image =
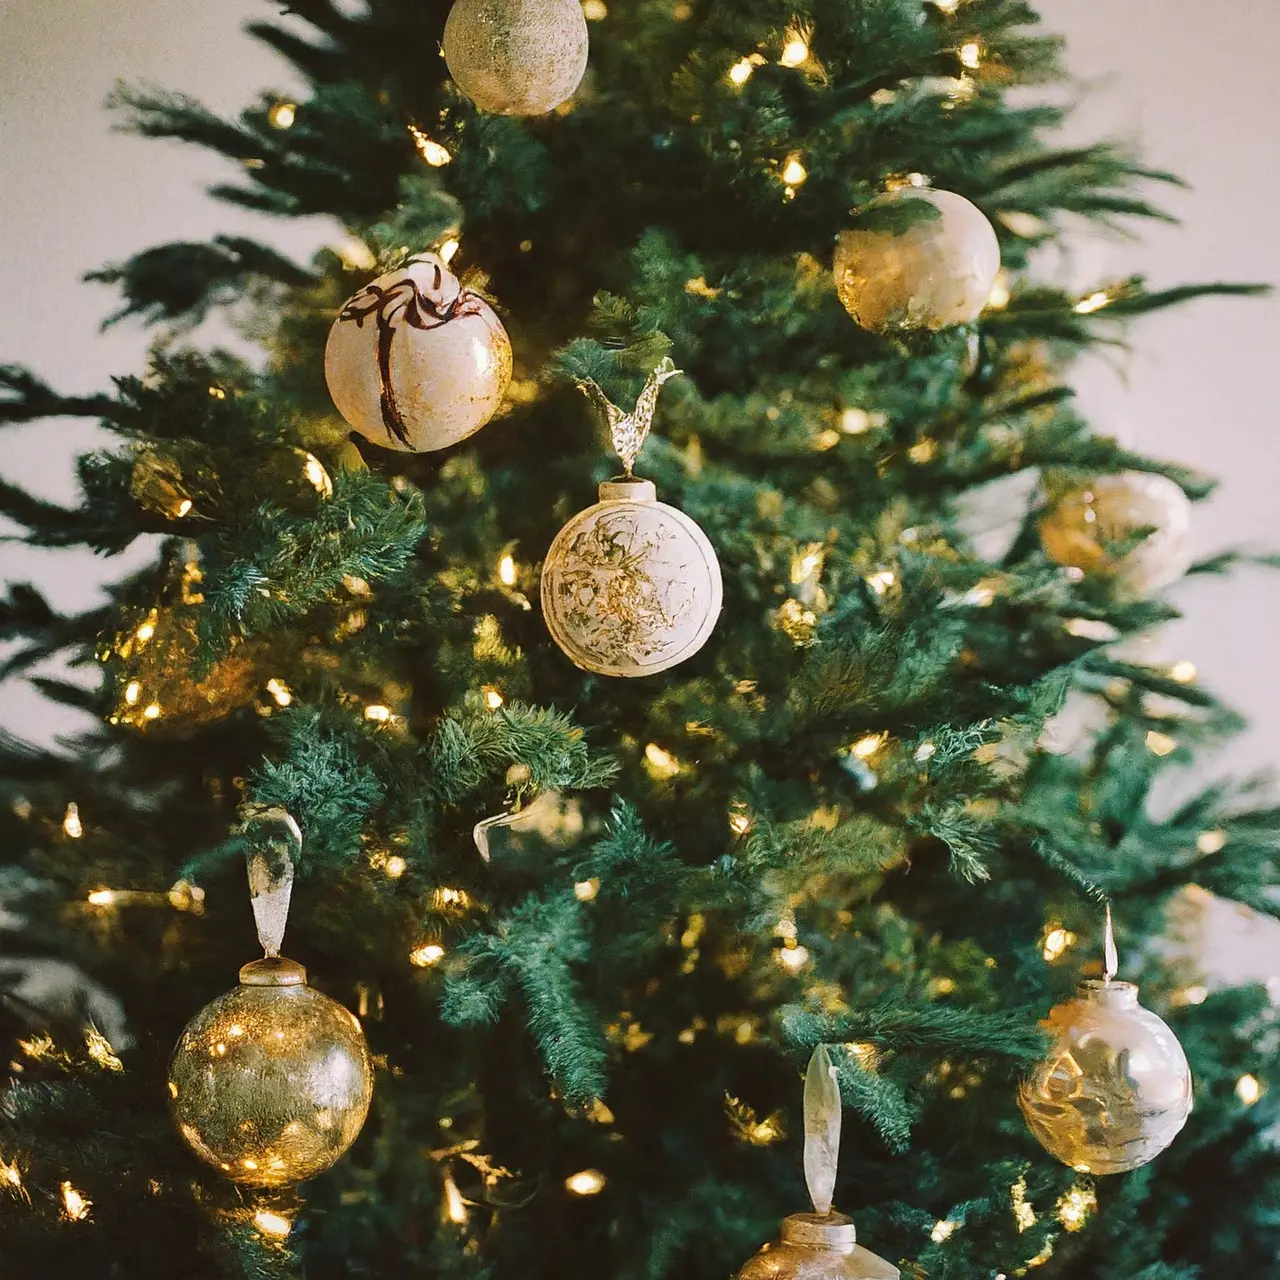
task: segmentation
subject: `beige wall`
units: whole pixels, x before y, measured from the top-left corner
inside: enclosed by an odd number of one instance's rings
[[[84,270],[166,239],[261,227],[259,221],[203,198],[200,187],[228,173],[219,161],[186,148],[114,134],[99,105],[118,75],[187,89],[219,109],[235,109],[260,87],[288,83],[274,57],[239,34],[242,19],[276,12],[259,0],[0,0],[0,219],[7,247],[0,265],[0,359],[30,363],[61,387],[88,391],[104,386],[109,373],[140,367],[146,337],[133,325],[100,336],[97,325],[114,300],[103,288],[78,283]],[[1273,123],[1280,115],[1280,5],[1272,0],[1043,0],[1046,18],[1069,35],[1072,65],[1094,88],[1075,132],[1140,138],[1149,161],[1185,174],[1193,188],[1162,196],[1185,226],[1147,228],[1144,243],[1099,239],[1080,243],[1069,268],[1081,285],[1141,270],[1158,284],[1215,278],[1280,281],[1280,239],[1273,231],[1280,178]],[[1280,546],[1280,434],[1274,426],[1280,298],[1259,302],[1207,302],[1145,323],[1132,353],[1082,369],[1083,397],[1097,424],[1143,447],[1222,475],[1222,492],[1198,517],[1197,540],[1204,552],[1242,543]],[[1206,681],[1249,714],[1255,726],[1223,763],[1240,770],[1280,761],[1280,686],[1273,654],[1280,629],[1280,578],[1252,570],[1225,582],[1186,583],[1177,593],[1189,616],[1160,639],[1158,653],[1196,661]],[[0,433],[0,470],[53,497],[70,497],[70,458],[96,436],[90,424],[46,424]],[[0,546],[0,577],[38,577],[60,605],[84,604],[116,564]],[[29,691],[0,689],[0,723],[44,738],[58,726]],[[269,225],[275,242],[303,254],[324,237],[324,227]]]

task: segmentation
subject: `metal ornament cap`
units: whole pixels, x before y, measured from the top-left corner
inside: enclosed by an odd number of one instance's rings
[[[242,986],[256,986],[279,987],[306,985],[306,970],[301,964],[280,956],[274,956],[254,961],[242,966],[239,972],[239,980]]]
[[[714,549],[701,528],[685,513],[658,501],[652,481],[619,476],[600,485],[598,504],[578,513],[560,530],[548,551],[541,576],[541,603],[546,625],[555,642],[579,669],[614,677],[640,677],[664,672],[698,653],[713,632],[723,600],[722,576]]]
[[[736,1280],[900,1280],[900,1270],[888,1261],[857,1244],[855,1225],[851,1219],[839,1213],[823,1214],[805,1213],[790,1215],[782,1222],[779,1241],[764,1246],[739,1272]]]
[[[1080,983],[1076,998],[1054,1007],[1043,1026],[1055,1039],[1048,1055],[1019,1086],[1019,1103],[1032,1134],[1049,1153],[1076,1171],[1098,1175],[1128,1172],[1150,1162],[1170,1145],[1185,1123],[1192,1107],[1192,1078],[1185,1054],[1173,1031],[1159,1016],[1139,1004],[1137,986],[1128,982],[1093,979]]]

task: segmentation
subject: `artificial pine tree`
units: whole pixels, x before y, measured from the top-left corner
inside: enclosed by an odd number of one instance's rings
[[[289,20],[253,26],[310,84],[297,103],[267,95],[234,121],[151,89],[120,93],[133,129],[206,146],[245,165],[220,198],[278,216],[335,215],[351,239],[303,265],[244,238],[164,245],[98,274],[124,291],[123,314],[174,330],[228,303],[248,304],[264,363],[158,344],[150,369],[90,398],[65,398],[31,372],[6,368],[0,417],[99,417],[121,446],[81,459],[82,503],[67,510],[0,483],[0,508],[36,547],[87,545],[108,556],[158,534],[156,563],[119,584],[106,608],[64,617],[32,585],[11,585],[0,613],[7,677],[59,653],[101,672],[95,691],[42,679],[47,695],[98,714],[100,727],[50,753],[3,740],[4,1030],[9,1081],[0,1103],[0,1274],[7,1277],[607,1277],[611,1280],[727,1277],[802,1208],[800,1079],[813,1048],[827,1044],[847,1110],[837,1197],[868,1247],[912,1276],[1152,1279],[1280,1275],[1280,1158],[1274,1145],[1276,1014],[1262,989],[1219,991],[1196,1004],[1163,945],[1170,899],[1189,882],[1273,911],[1280,815],[1249,787],[1217,786],[1157,810],[1152,788],[1237,721],[1181,670],[1144,666],[1122,643],[1175,614],[1123,566],[1150,549],[1145,515],[1073,560],[1040,534],[1099,475],[1158,473],[1198,500],[1211,482],[1093,435],[1073,410],[1064,370],[1081,349],[1122,340],[1129,319],[1226,285],[1152,291],[1136,278],[1075,295],[1033,278],[1033,254],[1080,224],[1160,217],[1146,190],[1170,179],[1108,146],[1055,148],[1062,110],[1013,89],[1060,79],[1059,49],[1020,0],[589,0],[590,67],[572,100],[546,116],[485,115],[452,84],[440,55],[446,0],[295,0]],[[347,1156],[302,1189],[243,1190],[196,1162],[169,1121],[167,1057],[183,1026],[256,956],[242,857],[264,812],[302,832],[286,953],[363,1022],[376,1070],[371,1115]],[[624,680],[578,670],[551,641],[538,608],[538,570],[554,535],[616,469],[604,421],[573,385],[590,378],[624,409],[667,355],[678,364],[636,471],[708,535],[723,574],[723,611],[700,652],[660,675]],[[325,393],[324,342],[347,297],[429,250],[502,320],[515,375],[495,418],[464,443],[426,454],[352,438]],[[1123,968],[1184,1044],[1195,1078],[1195,1112],[1171,1148],[1135,1173],[1093,1179],[1050,1159],[1022,1124],[1017,1083],[1048,1050],[1037,1020],[1101,965],[1102,902],[1116,903]],[[918,311],[861,329],[842,305],[830,270],[837,236],[929,230],[879,194],[924,182],[976,204],[997,232],[1005,270],[974,323],[936,328]],[[1040,481],[1008,511],[1016,534],[980,554],[963,512],[1007,502],[1011,475]],[[1101,707],[1094,734],[1050,751],[1045,729],[1068,697]]]

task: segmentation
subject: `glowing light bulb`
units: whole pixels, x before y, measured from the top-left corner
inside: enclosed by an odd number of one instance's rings
[[[866,581],[871,590],[878,595],[882,595],[896,583],[896,576],[892,571],[884,570],[868,576]]]
[[[410,953],[410,962],[417,967],[429,968],[434,966],[440,962],[445,953],[444,947],[437,943],[425,943],[414,948]]]
[[[399,879],[404,875],[407,869],[407,862],[403,857],[396,855],[388,857],[382,869],[389,879]]]
[[[575,897],[580,901],[586,902],[594,900],[599,893],[600,882],[597,877],[592,879],[576,882],[574,886]]]
[[[793,153],[786,158],[781,174],[782,181],[789,187],[797,187],[801,185],[807,180],[808,172],[797,153]]]
[[[387,706],[380,704],[370,704],[364,708],[364,718],[372,722],[381,723],[387,723],[392,717],[392,713]]]
[[[673,777],[680,772],[680,764],[669,752],[655,743],[650,742],[645,749],[645,760],[648,771],[655,777]]]
[[[858,408],[847,408],[841,413],[840,427],[843,432],[856,435],[865,433],[871,428],[871,415],[865,410]]]
[[[505,586],[512,586],[516,583],[517,577],[516,565],[513,557],[509,554],[502,557],[499,563],[499,579]]]
[[[809,950],[803,946],[792,944],[784,947],[776,952],[777,961],[784,968],[793,973],[797,973],[809,960]]]
[[[859,759],[868,759],[877,752],[887,739],[887,734],[883,733],[865,735],[851,746],[851,753]]]
[[[1105,291],[1098,291],[1077,302],[1073,309],[1078,315],[1090,314],[1107,306],[1112,300],[1109,294]]]
[[[443,1183],[445,1215],[450,1222],[459,1225],[465,1224],[468,1218],[467,1208],[459,1189],[451,1174],[446,1171]]]
[[[447,239],[439,246],[438,255],[447,266],[456,255],[460,248],[460,241],[456,238],[452,237]]]
[[[141,694],[141,683],[137,680],[133,680],[128,683],[124,692],[124,700],[126,705],[133,706],[138,702]]]
[[[732,65],[728,73],[728,78],[734,85],[741,86],[750,78],[754,70],[753,64],[749,58],[744,57]]]
[[[284,1239],[290,1234],[292,1227],[291,1219],[281,1214],[267,1209],[260,1209],[252,1215],[255,1226],[265,1235],[274,1239]]]
[[[1238,1099],[1247,1107],[1251,1107],[1258,1102],[1262,1094],[1262,1085],[1254,1075],[1246,1073],[1237,1080],[1235,1089]]]
[[[1049,928],[1045,934],[1042,947],[1042,954],[1045,961],[1052,963],[1061,957],[1076,942],[1076,935],[1061,925],[1056,925]]]
[[[492,687],[486,687],[484,690],[484,697],[486,705],[490,710],[496,710],[502,707],[504,703],[504,698],[500,691]]]
[[[432,167],[442,167],[450,163],[452,158],[451,153],[441,144],[433,140],[424,132],[413,124],[409,124],[407,128],[418,152],[428,165]]]
[[[976,70],[980,66],[982,54],[982,45],[977,41],[969,41],[962,45],[959,51],[959,57],[962,64],[972,70]]]
[[[808,59],[810,52],[806,39],[799,32],[789,31],[779,59],[781,65],[792,68],[800,66]]]
[[[79,1191],[68,1181],[63,1181],[60,1186],[64,1216],[72,1221],[80,1221],[88,1216],[92,1202]]]
[[[72,839],[82,838],[83,833],[83,825],[78,812],[78,805],[74,802],[70,802],[67,806],[62,824],[63,834]]]
[[[318,493],[327,498],[333,496],[333,486],[331,478],[319,459],[310,453],[306,451],[303,466],[304,476]]]
[[[1163,757],[1172,753],[1177,747],[1177,741],[1168,735],[1151,729],[1145,736],[1145,744],[1152,753],[1158,757]]]
[[[945,1242],[954,1232],[959,1224],[955,1220],[943,1219],[936,1222],[930,1234],[931,1240],[936,1243]]]
[[[574,1174],[567,1178],[564,1185],[569,1192],[575,1195],[584,1197],[596,1195],[604,1189],[607,1181],[606,1176],[597,1169],[587,1169]]]
[[[1194,683],[1198,677],[1198,670],[1195,663],[1188,660],[1183,660],[1174,664],[1170,670],[1170,677],[1178,683],[1186,684]]]
[[[161,716],[161,707],[157,702],[153,702],[143,709],[142,713],[144,720],[153,721],[157,719]]]
[[[282,101],[273,105],[268,114],[269,123],[274,127],[283,130],[290,128],[295,123],[297,111],[296,103]]]
[[[284,682],[276,678],[271,678],[265,687],[279,707],[286,707],[290,705],[293,699],[292,693]]]
[[[730,814],[729,821],[729,826],[732,833],[739,836],[745,835],[751,828],[751,819],[747,813],[739,811]]]
[[[91,905],[100,906],[110,906],[114,904],[116,900],[116,895],[114,891],[110,889],[101,889],[89,892],[87,900]]]
[[[1206,856],[1219,852],[1227,843],[1227,833],[1220,829],[1202,831],[1197,838],[1196,845],[1198,852]]]

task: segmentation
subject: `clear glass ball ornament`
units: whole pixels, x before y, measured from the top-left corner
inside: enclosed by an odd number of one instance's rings
[[[933,330],[974,322],[987,304],[1000,267],[1000,248],[994,229],[979,208],[955,192],[904,186],[869,203],[860,213],[857,224],[839,235],[833,264],[839,299],[859,325],[874,332]]]
[[[1147,595],[1171,585],[1185,575],[1192,562],[1191,529],[1191,503],[1179,485],[1166,476],[1144,472],[1129,472],[1100,476],[1059,496],[1040,523],[1041,542],[1047,556],[1058,564],[1112,579],[1129,594]]]
[[[1185,1124],[1192,1106],[1192,1080],[1185,1053],[1173,1032],[1159,1016],[1138,1004],[1138,989],[1133,983],[1096,979],[1082,982],[1076,998],[1054,1007],[1043,1026],[1055,1037],[1050,1053],[1020,1085],[1019,1104],[1032,1133],[1045,1150],[1076,1171],[1098,1175],[1126,1172],[1148,1163],[1168,1147]]]

